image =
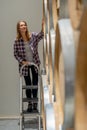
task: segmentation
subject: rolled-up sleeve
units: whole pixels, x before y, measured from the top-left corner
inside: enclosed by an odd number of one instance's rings
[[[43,39],[44,35],[45,34],[41,31],[38,33],[34,32],[33,34],[34,34],[36,41],[37,42],[38,42]]]

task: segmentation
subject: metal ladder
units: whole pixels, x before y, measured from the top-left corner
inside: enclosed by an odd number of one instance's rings
[[[23,83],[23,79],[22,70],[26,65],[24,65],[21,67],[20,74],[20,130],[24,130],[26,128],[26,124],[30,127],[28,128],[32,128],[29,126],[29,122],[24,120],[29,119],[29,121],[33,119],[37,119],[38,117],[38,123],[37,121],[38,125],[38,128],[36,129],[41,130],[41,76],[40,71],[37,65],[33,63],[28,63],[30,64],[27,64],[27,66],[34,65],[38,70],[38,87],[37,85],[38,89],[38,98],[34,98],[30,99],[24,97],[23,95],[23,91],[25,91],[27,89],[33,89],[37,86],[31,86],[33,85],[29,86],[27,86],[25,85],[24,87]],[[30,101],[34,101],[32,102],[38,103],[38,112],[33,112],[31,113],[24,110],[24,104],[25,102],[29,102]]]

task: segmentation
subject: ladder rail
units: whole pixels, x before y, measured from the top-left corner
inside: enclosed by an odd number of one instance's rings
[[[37,68],[38,72],[39,75],[40,73],[40,72],[39,68],[36,64],[32,62],[28,62],[27,64],[22,65],[21,69],[20,70],[20,74],[22,77],[22,71],[25,66],[29,66],[33,65]]]

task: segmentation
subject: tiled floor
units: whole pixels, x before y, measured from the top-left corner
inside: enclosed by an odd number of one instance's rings
[[[18,123],[19,123],[19,120],[0,120],[0,130],[20,130]],[[23,130],[39,130],[36,128],[37,127],[37,124],[36,124],[32,122],[32,123],[30,123],[30,126],[29,125],[27,121],[27,126],[26,129]],[[31,127],[29,128],[29,127]]]

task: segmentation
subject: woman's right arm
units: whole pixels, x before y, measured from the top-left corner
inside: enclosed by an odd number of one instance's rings
[[[20,56],[18,50],[19,50],[19,46],[17,42],[18,41],[15,41],[14,46],[14,56],[19,63],[22,63],[23,60]]]
[[[24,60],[24,58],[23,60],[21,56],[20,56],[18,51],[19,47],[18,43],[15,41],[14,46],[14,56],[19,63],[24,64],[29,64],[29,62]]]

